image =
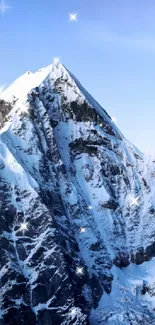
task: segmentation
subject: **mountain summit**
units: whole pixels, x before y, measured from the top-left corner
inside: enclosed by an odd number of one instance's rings
[[[2,93],[0,101],[0,234],[0,280],[1,286],[0,309],[0,324],[27,325],[120,325],[155,324],[154,310],[155,306],[155,277],[154,273],[155,261],[155,202],[154,198],[155,186],[155,165],[124,137],[108,114],[83,87],[77,79],[60,63],[53,64],[34,73],[28,72],[19,78],[7,89]]]

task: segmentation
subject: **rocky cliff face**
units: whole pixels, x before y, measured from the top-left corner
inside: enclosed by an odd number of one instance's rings
[[[0,298],[0,324],[17,325],[23,324],[50,325],[94,325],[103,324],[118,325],[155,324],[154,309],[155,277],[154,273],[155,259],[155,203],[154,198],[155,162],[149,160],[123,136],[107,113],[87,92],[73,75],[60,63],[54,64],[33,74],[29,72],[21,77],[2,94],[3,105],[5,102],[7,107],[4,116],[2,110],[0,137],[0,278],[1,293]]]
[[[0,128],[2,128],[3,127],[5,122],[6,122],[8,113],[9,113],[13,106],[13,101],[12,103],[8,102],[5,101],[0,99]]]

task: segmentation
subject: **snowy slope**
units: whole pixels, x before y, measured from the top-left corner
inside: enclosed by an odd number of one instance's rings
[[[32,71],[28,71],[23,75],[21,76],[16,80],[5,90],[1,89],[3,90],[1,93],[1,98],[7,101],[11,101],[15,98],[25,98],[30,90],[40,84],[45,78],[50,71],[51,70],[51,66],[48,66],[48,67],[40,69],[35,73],[30,72]]]
[[[1,255],[5,256],[0,261],[0,272],[2,292],[0,300],[2,324],[23,324],[82,325],[86,324],[95,325],[101,324],[120,325],[155,324],[154,311],[154,277],[153,273],[155,252],[155,181],[155,162],[149,160],[124,137],[105,110],[97,103],[72,74],[60,63],[53,64],[34,73],[27,72],[0,95],[6,103],[11,103],[12,108],[5,118],[0,133],[0,194],[1,220]],[[27,222],[29,228],[24,232],[19,229],[22,222]],[[131,204],[136,197],[138,204]],[[78,274],[78,268],[82,268],[82,273]]]

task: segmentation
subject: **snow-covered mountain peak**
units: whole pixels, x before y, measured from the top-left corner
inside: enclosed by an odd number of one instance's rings
[[[9,87],[2,92],[1,97],[3,100],[11,102],[14,98],[19,99],[25,99],[30,90],[40,85],[42,81],[46,78],[51,71],[53,71],[53,74],[56,70],[58,71],[59,69],[60,72],[60,65],[61,67],[63,66],[59,63],[54,63],[44,68],[39,69],[39,70],[34,73],[30,71],[28,71],[15,80]]]
[[[7,102],[12,102],[18,100],[20,100],[21,103],[26,101],[28,95],[31,91],[33,89],[40,86],[41,84],[47,88],[51,92],[53,85],[57,84],[61,90],[66,96],[66,97],[69,102],[76,101],[80,104],[86,100],[101,116],[105,118],[108,123],[112,123],[114,125],[110,117],[107,113],[84,88],[76,77],[60,62],[54,61],[52,64],[44,68],[39,69],[38,71],[34,73],[30,71],[28,71],[21,76],[12,83],[8,88],[3,91],[1,95],[1,99],[5,100]]]
[[[71,85],[69,86],[74,86],[74,91],[84,98],[83,94],[79,91],[78,87],[76,87],[75,83],[70,73],[64,66],[64,65],[59,62],[54,61],[52,64],[44,68],[39,69],[39,70],[34,73],[30,71],[28,71],[15,80],[10,86],[1,93],[1,99],[6,101],[7,102],[13,102],[19,100],[20,100],[21,103],[26,101],[28,95],[31,91],[33,89],[40,86],[42,82],[43,83],[48,84],[51,91],[51,89],[53,85],[58,79],[61,84],[61,82],[65,83],[67,82]],[[71,101],[74,98],[70,98]],[[69,93],[68,96],[69,98]]]
[[[59,78],[64,79],[68,78],[69,76],[69,74],[67,70],[64,65],[60,62],[56,62],[54,61],[50,67],[50,74],[53,80],[54,78],[55,80]]]
[[[5,257],[0,260],[0,282],[2,287],[0,302],[0,324],[51,325],[120,325],[155,324],[152,310],[154,302],[152,297],[155,293],[155,279],[153,274],[155,251],[155,168],[153,162],[146,158],[129,141],[124,138],[108,114],[85,89],[73,74],[57,61],[52,64],[33,73],[28,71],[3,92],[3,97],[10,105],[2,101],[1,111],[2,115],[2,123],[0,135],[0,255]],[[20,225],[25,225],[25,229],[21,232]]]

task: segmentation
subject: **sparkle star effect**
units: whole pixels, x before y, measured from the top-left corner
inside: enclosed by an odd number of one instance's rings
[[[27,222],[23,222],[22,224],[21,222],[20,229],[19,230],[24,232],[25,231],[29,230],[28,229],[28,223]]]
[[[77,21],[77,13],[69,13],[69,21]]]
[[[6,1],[2,0],[0,4],[0,11],[3,16],[7,10],[11,8],[11,6],[9,6],[4,2]]]
[[[80,232],[83,233],[86,231],[86,227],[81,227]]]
[[[59,57],[53,57],[53,62],[55,63],[59,63],[60,59]]]
[[[76,274],[79,275],[83,275],[83,267],[77,267],[76,270]]]
[[[131,201],[130,206],[134,205],[139,206],[138,202],[137,202],[139,198],[140,197],[135,198],[131,198],[132,203]]]
[[[112,121],[115,123],[116,122],[116,118],[114,117],[112,117]]]
[[[89,210],[92,210],[92,206],[90,204],[88,207]]]
[[[74,306],[71,310],[70,314],[72,315],[70,316],[75,316],[77,311],[75,307]]]

